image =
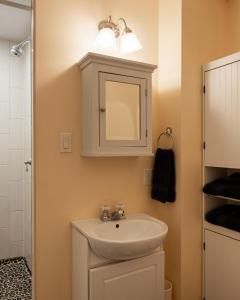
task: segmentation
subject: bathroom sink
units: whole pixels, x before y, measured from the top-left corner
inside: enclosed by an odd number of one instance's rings
[[[149,254],[159,247],[166,236],[168,229],[167,225],[161,221],[145,214],[139,214],[137,215],[129,216],[125,219],[117,221],[113,221],[103,222],[98,219],[93,219],[81,220],[72,222],[73,226],[87,238],[92,249],[97,255],[110,259],[117,260],[126,260],[144,256]]]

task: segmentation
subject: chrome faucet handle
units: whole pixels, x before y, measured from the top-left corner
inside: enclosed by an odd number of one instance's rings
[[[110,208],[111,210],[110,206],[104,205],[101,209],[100,215],[100,219],[105,222],[110,220],[111,219],[110,214]]]
[[[122,203],[118,203],[114,206],[116,207],[116,211],[117,211],[120,217],[120,218],[124,218],[125,214],[124,209],[125,205]]]

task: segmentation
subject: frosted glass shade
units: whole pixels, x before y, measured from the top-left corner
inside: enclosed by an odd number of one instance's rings
[[[129,32],[124,34],[121,36],[120,48],[120,52],[125,53],[133,52],[141,49],[142,47],[139,41],[136,36],[133,32]]]
[[[97,48],[107,50],[116,50],[117,48],[116,44],[116,40],[115,35],[112,29],[108,28],[104,28],[100,30],[96,38],[95,45]]]

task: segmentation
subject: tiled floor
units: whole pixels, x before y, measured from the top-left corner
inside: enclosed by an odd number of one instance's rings
[[[29,270],[27,266],[25,258],[21,257],[16,258],[0,260],[0,300],[31,300],[31,275]]]

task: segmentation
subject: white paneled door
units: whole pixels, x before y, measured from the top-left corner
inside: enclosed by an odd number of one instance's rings
[[[240,241],[230,238],[208,230],[205,230],[205,298],[207,300],[240,300],[240,287],[239,283],[240,265]]]

